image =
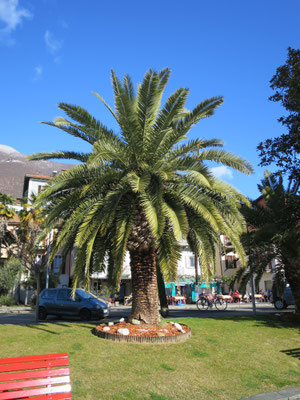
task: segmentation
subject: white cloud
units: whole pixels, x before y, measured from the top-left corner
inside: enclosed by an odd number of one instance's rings
[[[35,67],[34,70],[34,75],[35,73],[33,80],[36,81],[40,80],[42,76],[43,70],[42,66],[40,65],[39,65]]]
[[[44,37],[47,48],[51,54],[55,55],[62,47],[63,42],[62,41],[55,38],[53,34],[53,33],[48,30],[45,33]]]
[[[18,3],[19,0],[0,0],[0,20],[4,25],[0,30],[0,34],[2,38],[6,38],[7,40],[11,40],[10,33],[16,29],[18,25],[22,24],[22,20],[25,18],[32,18],[32,15],[29,10],[20,7]]]
[[[218,178],[224,178],[233,179],[233,174],[231,170],[226,166],[221,166],[217,167],[214,167],[210,169],[213,174]]]

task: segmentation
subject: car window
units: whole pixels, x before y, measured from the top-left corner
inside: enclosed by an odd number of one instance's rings
[[[89,299],[94,298],[96,297],[91,294],[81,289],[76,289],[76,294],[80,296],[80,297],[84,299]]]
[[[44,298],[54,299],[56,295],[56,293],[57,291],[52,289],[52,290],[47,289],[43,292],[41,297]]]
[[[57,298],[59,300],[71,300],[71,289],[63,289],[59,290]]]

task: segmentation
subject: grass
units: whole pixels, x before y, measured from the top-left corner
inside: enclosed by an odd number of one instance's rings
[[[221,319],[182,319],[177,321],[190,325],[193,335],[186,343],[169,345],[149,345],[116,343],[98,338],[91,333],[94,324],[74,323],[49,323],[27,326],[2,325],[0,331],[0,357],[9,357],[62,352],[69,352],[71,373],[72,393],[74,399],[101,400],[161,400],[194,399],[213,400],[224,399],[233,400],[261,392],[279,389],[289,386],[300,385],[299,350],[299,332],[296,326],[264,317],[254,319],[250,317],[225,317]]]

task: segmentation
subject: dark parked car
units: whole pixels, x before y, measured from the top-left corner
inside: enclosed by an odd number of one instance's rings
[[[72,298],[72,289],[68,288],[58,288],[54,289],[46,289],[41,292],[39,299],[39,320],[46,320],[47,315],[66,316],[78,316],[83,320],[89,320],[93,318],[106,318],[109,314],[108,304],[90,293],[80,289],[76,289],[75,299]]]
[[[286,308],[290,305],[294,305],[294,300],[291,289],[288,285],[284,289],[283,294],[284,295],[280,296],[275,287],[273,287],[271,299],[270,299],[276,309],[281,310]]]

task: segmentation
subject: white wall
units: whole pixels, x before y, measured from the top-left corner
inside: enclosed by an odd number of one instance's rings
[[[39,192],[39,187],[43,188],[47,183],[48,182],[44,180],[40,180],[36,178],[31,178],[29,179],[28,190],[28,198],[30,199],[32,195],[37,196]]]
[[[194,265],[191,265],[190,257],[194,260],[194,254],[190,251],[186,249],[183,249],[181,257],[179,261],[178,259],[178,271],[177,269],[178,276],[182,276],[182,275],[191,277],[195,277],[195,269]],[[127,252],[125,258],[121,278],[131,278],[130,261],[130,257],[129,252]],[[92,280],[93,279],[106,279],[106,272],[96,272],[91,275]],[[199,262],[198,265],[198,273],[200,274]]]
[[[186,248],[182,250],[180,259],[178,262],[178,267],[177,271],[178,275],[182,275],[186,276],[195,277],[195,263],[194,265],[195,259],[194,254],[190,250]],[[198,269],[198,274],[200,275],[199,261],[198,263],[197,261]]]

